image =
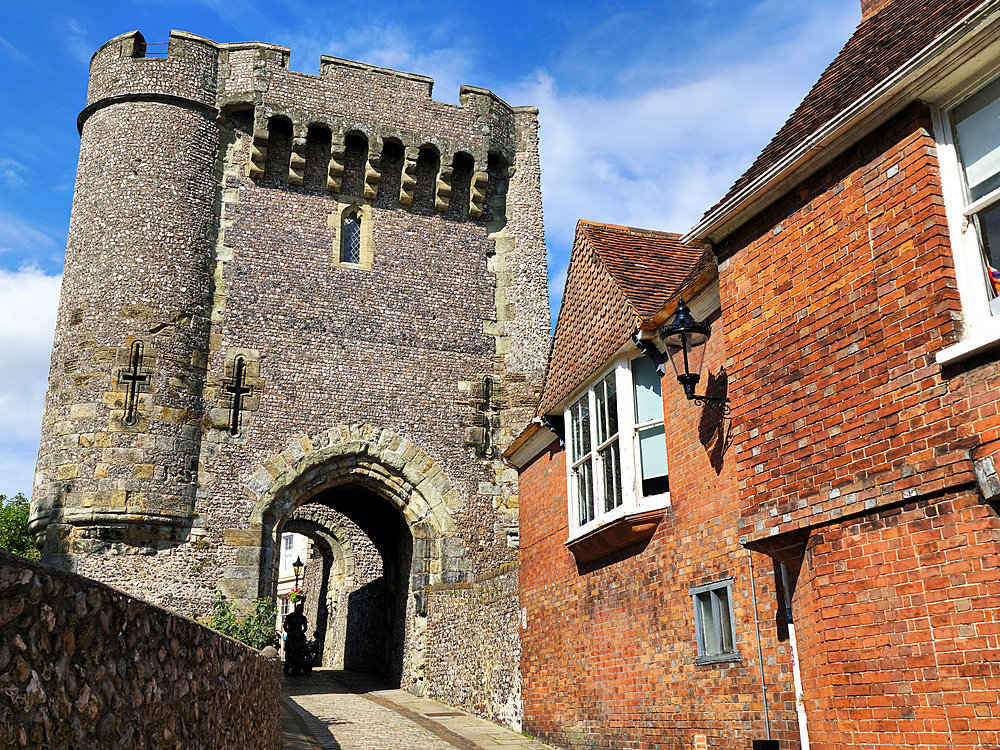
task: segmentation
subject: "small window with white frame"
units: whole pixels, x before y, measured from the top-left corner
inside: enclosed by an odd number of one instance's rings
[[[697,664],[703,664],[736,660],[740,658],[736,648],[735,623],[732,610],[732,592],[733,578],[723,580],[692,588],[690,592],[693,600],[697,641]]]
[[[571,538],[579,536],[602,523],[628,514],[666,505],[669,499],[663,407],[659,375],[654,364],[647,357],[621,358],[607,371],[602,372],[564,411],[569,452],[567,476]]]

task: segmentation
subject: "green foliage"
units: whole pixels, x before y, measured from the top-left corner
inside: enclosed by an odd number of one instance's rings
[[[249,611],[245,612],[241,611],[222,592],[216,592],[211,603],[212,613],[208,618],[202,619],[196,614],[194,618],[203,624],[259,650],[269,646],[277,648],[280,641],[278,632],[275,628],[277,613],[276,601],[269,598],[262,598],[254,601]]]
[[[40,560],[40,554],[34,546],[33,541],[28,532],[28,524],[30,505],[29,500],[21,493],[19,493],[9,500],[5,495],[0,495],[0,549],[5,550],[29,559]]]

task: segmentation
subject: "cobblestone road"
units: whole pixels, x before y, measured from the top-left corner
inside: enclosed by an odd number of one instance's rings
[[[309,675],[285,675],[283,685],[283,750],[471,750],[486,750],[503,747],[512,750],[552,750],[551,746],[532,740],[480,718],[437,702],[413,696],[401,690],[386,690],[367,676],[326,669],[316,669]]]

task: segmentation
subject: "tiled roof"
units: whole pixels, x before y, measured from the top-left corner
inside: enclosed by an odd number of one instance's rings
[[[714,256],[709,252],[681,244],[680,235],[581,221],[578,224],[538,414],[547,414],[619,350],[642,325],[662,322],[660,314],[676,297],[687,281],[714,267]]]
[[[880,10],[862,21],[851,38],[809,93],[750,168],[733,186],[723,199],[705,214],[708,215],[788,155],[795,147],[900,68],[911,58],[977,7],[983,4],[983,0],[892,0]]]

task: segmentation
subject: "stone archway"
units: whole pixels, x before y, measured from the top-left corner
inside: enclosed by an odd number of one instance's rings
[[[305,615],[318,641],[320,663],[324,666],[344,669],[344,635],[347,628],[340,622],[345,616],[342,598],[355,588],[355,561],[351,534],[344,528],[341,520],[331,516],[332,510],[323,506],[308,504],[296,509],[284,524],[280,533],[297,533],[308,537],[312,542],[313,557],[307,561],[306,575],[318,583],[311,591],[304,583],[307,593]],[[321,568],[318,574],[311,572],[309,567],[318,564]],[[358,528],[354,535],[363,534]]]
[[[421,695],[425,688],[426,614],[426,588],[428,584],[464,582],[468,566],[464,558],[464,545],[450,514],[463,500],[439,465],[412,442],[390,431],[369,424],[339,425],[319,434],[293,439],[282,452],[263,462],[244,484],[255,505],[247,529],[228,535],[229,544],[238,545],[235,564],[224,573],[230,588],[252,596],[273,596],[276,585],[277,538],[287,520],[300,505],[339,491],[365,492],[379,498],[398,513],[411,545],[409,559],[400,558],[398,563],[408,569],[397,571],[405,582],[402,592],[405,611],[395,613],[405,631],[404,665],[399,673],[401,687]]]

